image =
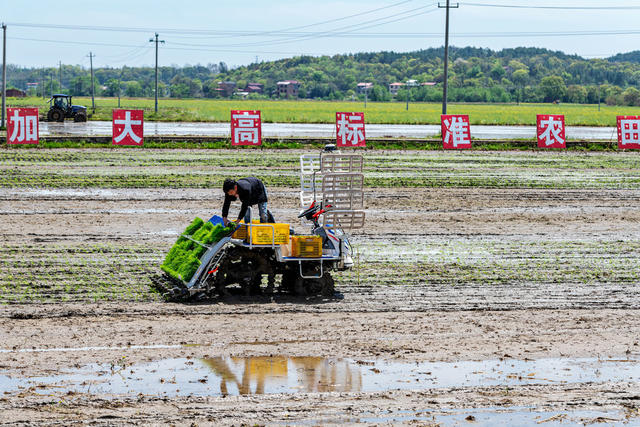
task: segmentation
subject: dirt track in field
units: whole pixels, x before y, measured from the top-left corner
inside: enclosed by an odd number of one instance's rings
[[[3,271],[0,283],[4,304],[0,309],[0,339],[2,349],[11,351],[0,354],[0,386],[4,375],[20,378],[48,375],[94,363],[116,363],[124,357],[128,366],[169,358],[227,356],[318,356],[356,360],[429,361],[571,358],[627,358],[640,356],[640,287],[640,190],[579,189],[393,188],[367,190],[368,229],[353,238],[360,254],[360,269],[335,276],[341,298],[325,300],[266,296],[256,301],[239,298],[192,305],[163,303],[149,288],[150,278],[179,231],[196,215],[204,218],[218,212],[222,201],[219,190],[187,189],[0,189],[0,229]],[[465,416],[482,407],[501,414],[533,407],[552,417],[559,411],[575,421],[575,411],[611,410],[610,418],[639,423],[640,383],[620,378],[614,381],[441,388],[417,387],[407,391],[278,394],[239,396],[182,396],[167,398],[153,394],[112,396],[92,393],[40,392],[38,386],[0,395],[1,423],[190,424],[368,423],[396,423],[392,414],[404,414],[406,423],[418,422],[417,412],[428,411],[433,420],[419,419],[423,424],[454,423],[436,418],[453,410]],[[270,188],[270,207],[279,221],[293,222],[297,206],[294,188]],[[107,347],[68,352],[41,349]],[[126,348],[151,345],[182,346],[175,348]],[[584,423],[597,418],[587,414]]]

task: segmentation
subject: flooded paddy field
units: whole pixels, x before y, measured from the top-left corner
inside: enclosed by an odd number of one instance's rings
[[[144,136],[188,135],[225,137],[229,135],[229,123],[202,122],[198,123],[188,122],[152,122],[146,121],[144,125]],[[305,123],[262,123],[262,133],[264,137],[279,137],[283,138],[292,137],[335,137],[335,124]],[[391,137],[396,138],[430,138],[439,136],[441,131],[441,125],[366,124],[366,133],[369,138]],[[112,121],[93,121],[77,123],[40,122],[40,135],[46,136],[53,135],[106,136],[112,135]],[[471,133],[475,138],[486,139],[535,139],[536,126],[503,126],[471,125]],[[614,140],[617,132],[616,128],[604,127],[566,126],[568,139],[595,140]]]
[[[277,219],[304,230],[297,218],[297,150],[141,150],[61,149],[57,150],[3,150],[0,154],[0,399],[1,424],[90,422],[96,424],[237,424],[300,425],[341,424],[500,425],[640,425],[640,158],[637,153],[365,151],[367,227],[352,238],[357,251],[357,269],[335,275],[338,294],[331,298],[297,298],[276,293],[255,298],[233,297],[190,304],[167,303],[151,285],[165,254],[184,227],[195,216],[206,218],[219,213],[222,203],[221,181],[228,176],[256,175],[269,185],[269,206]]]

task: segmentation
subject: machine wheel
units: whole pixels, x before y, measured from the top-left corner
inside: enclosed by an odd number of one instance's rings
[[[63,122],[65,117],[64,112],[61,110],[57,108],[53,108],[48,111],[47,117],[48,121],[57,122]]]
[[[262,274],[273,275],[273,271],[267,260],[259,253],[244,248],[236,247],[231,247],[227,252],[220,262],[218,270],[212,284],[219,295],[224,296],[228,294],[226,286],[233,284],[239,284],[245,296],[254,295],[258,295],[262,293],[261,286],[262,278]]]
[[[331,275],[327,272],[325,272],[322,278],[316,279],[305,279],[303,284],[307,295],[313,295],[332,296],[335,291],[334,285],[334,281]]]
[[[334,279],[326,270],[321,278],[305,279],[301,277],[299,272],[295,269],[291,269],[284,272],[282,277],[281,288],[282,291],[294,294],[300,296],[311,296],[318,295],[329,296],[333,295],[335,291],[334,284]],[[319,266],[314,269],[304,273],[310,275],[319,274]]]
[[[87,117],[85,113],[81,112],[77,113],[76,113],[74,117],[74,122],[85,122],[87,121]]]

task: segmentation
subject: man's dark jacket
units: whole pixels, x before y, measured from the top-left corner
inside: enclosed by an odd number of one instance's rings
[[[260,203],[267,203],[267,198],[266,191],[263,183],[258,179],[254,177],[248,177],[237,180],[237,194],[242,204],[238,217],[238,219],[243,219],[248,207]],[[236,198],[225,194],[225,198],[222,210],[222,216],[227,218],[230,205]]]

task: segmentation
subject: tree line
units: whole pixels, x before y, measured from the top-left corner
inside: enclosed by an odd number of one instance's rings
[[[302,56],[230,68],[223,62],[192,66],[171,66],[159,67],[159,95],[163,97],[184,98],[219,98],[218,81],[233,81],[240,90],[250,83],[262,83],[265,92],[248,94],[249,98],[277,98],[277,81],[296,80],[301,83],[299,98],[331,100],[362,99],[365,95],[355,90],[358,82],[370,82],[375,85],[365,94],[371,101],[409,100],[416,102],[441,102],[443,75],[443,48],[431,48],[414,52],[400,53],[390,51],[314,57]],[[450,51],[449,100],[455,102],[553,102],[590,103],[605,102],[611,105],[640,105],[640,51],[620,54],[607,59],[589,59],[540,48],[516,48],[497,51],[470,47],[460,48],[452,47]],[[27,88],[27,83],[38,82],[46,94],[65,91],[72,95],[90,95],[92,85],[89,70],[77,65],[62,65],[62,89],[59,83],[60,71],[57,67],[42,69],[8,65],[8,87]],[[103,96],[149,97],[154,95],[155,71],[153,67],[125,67],[119,68],[98,68],[94,70],[94,86],[96,95]],[[401,88],[394,97],[389,90],[390,83],[407,81],[412,79],[420,83],[431,82],[437,85]]]

